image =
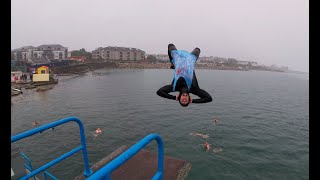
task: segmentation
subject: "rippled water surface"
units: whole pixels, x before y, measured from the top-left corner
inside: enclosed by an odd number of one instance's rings
[[[150,133],[159,133],[165,142],[165,154],[191,162],[192,167],[187,179],[247,179],[287,179],[294,180],[309,179],[309,84],[308,75],[302,74],[267,72],[254,72],[201,70],[196,70],[197,77],[200,87],[213,96],[213,102],[204,104],[192,104],[186,108],[182,107],[175,101],[162,98],[155,94],[158,89],[172,81],[172,70],[121,70],[105,69],[72,78],[61,76],[58,84],[51,90],[44,92],[37,92],[33,89],[23,90],[23,94],[12,98],[11,117],[11,131],[12,135],[32,129],[32,122],[38,119],[42,125],[70,116],[74,116],[82,120],[85,130],[90,166],[122,145],[132,145]],[[75,123],[68,123],[53,130],[48,130],[41,133],[15,143],[26,154],[31,158],[34,167],[38,167],[71,150],[80,145],[79,128]],[[84,171],[84,167],[81,152],[48,170],[60,179],[72,179]],[[198,145],[207,140],[215,148],[222,148],[221,152],[205,151]],[[209,139],[202,139],[189,134],[195,132],[209,135]],[[99,126],[103,132],[100,136],[95,137],[91,134]],[[153,142],[146,148],[156,152],[156,143]],[[211,122],[213,118],[217,118],[221,121],[215,125]]]

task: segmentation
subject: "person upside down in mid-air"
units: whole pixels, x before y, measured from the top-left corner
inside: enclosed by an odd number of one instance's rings
[[[196,61],[199,57],[200,53],[200,49],[196,48],[190,53],[186,51],[182,50],[177,50],[174,44],[168,44],[168,53],[171,64],[171,69],[174,69],[174,77],[172,83],[169,85],[164,86],[157,91],[157,95],[161,96],[161,97],[179,101],[180,105],[185,107],[189,105],[189,103],[206,103],[212,101],[212,97],[204,90],[199,87],[195,73],[194,69]],[[189,93],[191,93],[201,98],[198,99],[192,99]],[[168,93],[172,92],[176,92],[176,91],[180,92],[175,96]]]

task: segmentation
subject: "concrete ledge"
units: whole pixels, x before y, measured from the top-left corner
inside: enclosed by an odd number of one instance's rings
[[[126,150],[128,149],[126,145],[124,145],[120,147],[114,151],[110,154],[106,156],[106,157],[102,159],[90,168],[92,170],[95,172],[117,157]],[[78,176],[73,180],[85,180],[85,176],[82,174]]]
[[[157,153],[153,153],[147,150],[142,149],[134,156],[122,165],[117,169],[111,173],[111,179],[114,180],[150,180],[156,174],[157,168],[157,164],[158,158]],[[164,156],[164,178],[162,179],[169,180],[184,180],[187,176],[191,168],[191,163],[187,162],[187,161],[168,156]],[[123,152],[129,148],[126,146],[122,146],[107,156],[90,168],[95,172],[111,161],[117,157]],[[74,179],[76,180],[83,180],[86,178],[81,174]]]

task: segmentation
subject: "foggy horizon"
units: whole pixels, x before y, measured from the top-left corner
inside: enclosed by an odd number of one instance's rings
[[[37,46],[45,44],[58,44],[67,47],[69,51],[76,50],[83,48],[90,52],[99,47],[112,46],[138,48],[149,54],[167,54],[167,44],[174,43],[178,49],[191,51],[198,46],[201,50],[200,56],[214,56],[228,58],[234,58],[241,61],[254,61],[259,64],[268,65],[286,66],[290,69],[309,73],[309,1],[303,0],[262,0],[258,1],[250,0],[227,0],[223,1],[207,0],[192,1],[180,0],[171,1],[167,0],[159,1],[142,0],[132,1],[128,0],[110,1],[97,0],[93,1],[75,0],[62,1],[34,0],[25,1],[21,0],[11,0],[11,50],[25,46]]]

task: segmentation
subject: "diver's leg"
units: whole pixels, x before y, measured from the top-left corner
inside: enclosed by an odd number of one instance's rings
[[[193,77],[192,84],[195,88],[199,88],[198,82],[196,77],[195,70],[193,72]],[[197,61],[199,57],[200,53],[200,48],[195,48],[191,53],[195,55],[197,59],[195,60]]]
[[[198,60],[201,50],[200,52],[200,48],[195,48],[191,53],[195,55]]]
[[[171,65],[171,67],[169,68],[174,69],[174,64],[173,66],[172,60],[171,51],[173,50],[177,50],[177,49],[174,44],[169,44],[168,47],[168,54]]]

